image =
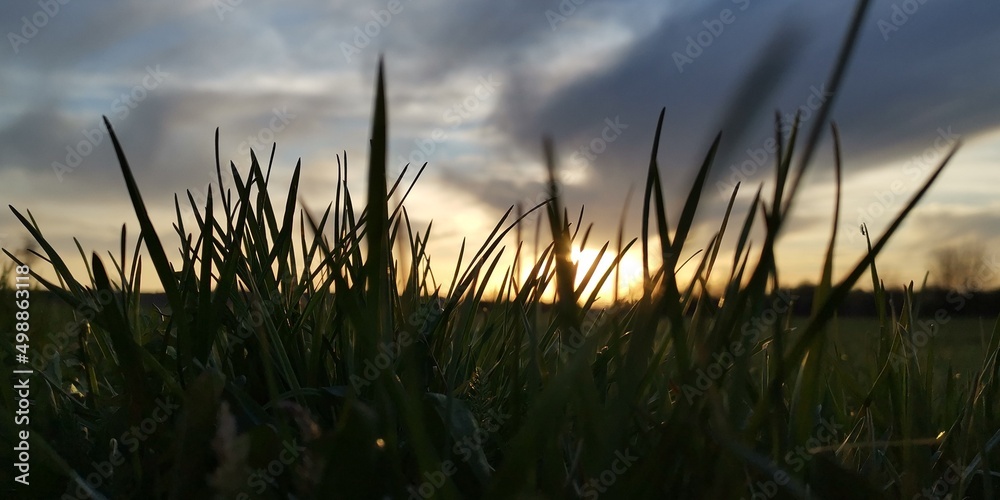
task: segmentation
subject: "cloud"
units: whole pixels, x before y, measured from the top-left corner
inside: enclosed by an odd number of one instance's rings
[[[660,161],[675,214],[711,138],[720,127],[738,126],[723,131],[723,149],[715,164],[715,180],[725,180],[740,163],[753,159],[761,165],[742,190],[752,192],[756,184],[769,179],[773,157],[758,155],[773,132],[773,111],[780,108],[789,122],[793,110],[802,108],[805,128],[815,125],[809,121],[826,90],[824,85],[851,15],[850,5],[804,5],[791,2],[713,2],[664,18],[658,28],[637,40],[618,58],[599,71],[551,90],[537,91],[541,68],[517,68],[493,120],[525,158],[540,158],[539,137],[551,133],[560,145],[563,169],[589,171],[588,180],[567,190],[571,198],[596,207],[619,207],[630,185],[643,182],[658,108],[667,107]],[[995,86],[997,67],[984,68],[983,61],[1000,56],[1000,36],[988,22],[1000,12],[996,5],[926,3],[900,23],[896,3],[884,1],[873,4],[832,117],[841,124],[848,176],[863,170],[881,168],[886,162],[921,154],[933,146],[942,129],[968,140],[993,130],[998,124],[999,92]],[[511,202],[513,192],[538,191],[542,185],[508,177],[501,169],[481,194],[501,207]],[[739,85],[765,51],[776,47],[788,49],[770,79],[742,94]],[[726,8],[734,19],[705,46],[688,50],[690,43],[717,23]],[[811,177],[829,182],[830,149],[822,148]],[[617,223],[617,210],[590,211],[606,236]],[[614,142],[601,140],[608,118],[630,125]],[[709,219],[718,219],[725,203],[704,206]],[[459,189],[476,189],[475,182],[458,176],[452,180]],[[901,24],[884,39],[881,26],[887,21]],[[742,107],[732,105],[735,95],[752,101]],[[678,67],[676,53],[692,59]],[[807,223],[789,229],[810,230]]]
[[[241,2],[219,12],[212,3],[187,1],[157,6],[128,0],[96,5],[74,2],[62,6],[16,53],[9,39],[0,73],[0,177],[18,180],[19,186],[0,188],[0,195],[17,206],[105,202],[121,189],[120,173],[108,142],[100,143],[62,183],[52,170],[95,127],[103,130],[99,115],[109,115],[143,184],[156,187],[150,195],[168,210],[174,192],[203,187],[214,172],[213,130],[221,126],[223,157],[245,168],[247,143],[265,157],[271,140],[279,141],[275,168],[286,174],[301,155],[308,194],[318,199],[334,177],[335,154],[347,150],[354,180],[366,156],[374,65],[380,53],[387,55],[393,159],[418,162],[421,145],[432,144],[426,182],[442,195],[476,200],[477,213],[500,212],[519,201],[526,205],[545,199],[540,137],[550,134],[557,142],[569,210],[584,203],[598,239],[612,239],[628,188],[635,185],[629,221],[635,227],[658,111],[667,108],[659,162],[670,201],[669,214],[675,216],[714,134],[723,127],[723,144],[699,219],[716,224],[727,202],[714,183],[739,179],[748,197],[766,179],[773,161],[765,143],[773,134],[773,111],[808,113],[825,96],[823,87],[851,14],[850,4],[724,0],[712,2],[599,1],[425,2],[401,0],[387,18],[391,2],[303,2],[291,6]],[[1000,6],[984,2],[924,2],[877,0],[873,4],[832,116],[842,128],[847,174],[856,177],[931,149],[942,128],[984,148],[994,147],[978,139],[998,126],[1000,67],[987,63],[1000,57],[1000,33],[993,28]],[[159,66],[171,76],[123,116],[114,102],[140,86],[149,66]],[[35,2],[0,5],[4,29],[16,35],[40,8]],[[830,150],[823,147],[809,179],[828,193]],[[827,232],[821,216],[808,213],[788,228],[793,233]],[[472,100],[483,77],[499,81],[496,92]],[[71,234],[73,213],[65,211],[56,232]],[[276,109],[296,116],[274,131]],[[753,174],[734,177],[734,170],[750,160],[755,166]],[[351,44],[359,53],[345,58],[343,44]],[[0,232],[13,232],[9,219],[2,221]],[[956,224],[952,227],[972,232],[974,225]],[[460,120],[447,113],[461,106]]]

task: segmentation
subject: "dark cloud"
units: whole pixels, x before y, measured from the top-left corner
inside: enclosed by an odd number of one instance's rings
[[[682,197],[715,132],[724,127],[723,149],[716,164],[716,181],[731,177],[730,166],[756,158],[765,165],[749,178],[752,186],[770,177],[766,173],[775,160],[758,155],[767,138],[773,137],[773,110],[781,109],[789,119],[796,108],[803,108],[804,128],[813,127],[814,106],[819,100],[851,15],[851,5],[738,2],[723,1],[695,7],[664,19],[659,28],[634,43],[620,59],[599,73],[568,84],[548,94],[540,94],[532,83],[538,68],[515,68],[494,121],[527,156],[540,157],[539,137],[551,133],[561,146],[564,165],[579,161],[588,148],[594,158],[583,163],[594,173],[587,184],[568,191],[578,199],[599,207],[619,207],[629,185],[643,182],[656,118],[661,105],[667,109],[660,159],[669,194]],[[843,131],[848,173],[861,168],[878,168],[881,162],[920,153],[932,146],[941,129],[969,138],[998,126],[1000,91],[995,84],[1000,67],[983,64],[1000,56],[1000,33],[992,29],[1000,6],[979,2],[925,3],[902,23],[891,1],[875,1],[867,18],[858,47],[832,115]],[[708,46],[688,49],[699,33],[716,25],[724,8],[736,18]],[[496,179],[482,195],[497,202],[522,189],[523,181]],[[629,125],[613,142],[600,140],[610,118]],[[617,209],[596,213],[605,227],[614,225]],[[748,76],[759,64],[771,64],[761,79]],[[829,165],[830,152],[822,149],[816,163]],[[474,183],[454,180],[463,189],[476,189]],[[675,53],[695,57],[682,61]]]
[[[208,2],[185,1],[157,6],[142,2],[120,1],[97,5],[69,2],[15,52],[8,38],[0,76],[0,176],[29,181],[38,193],[3,191],[19,206],[33,200],[54,204],[74,195],[77,202],[96,203],[116,199],[122,185],[117,163],[106,139],[60,182],[51,168],[95,128],[103,129],[100,114],[109,115],[141,180],[166,207],[173,192],[204,186],[214,169],[213,130],[221,126],[224,161],[245,158],[244,139],[273,136],[279,143],[276,165],[288,172],[299,155],[307,166],[334,161],[309,154],[349,149],[355,168],[365,163],[375,60],[381,52],[387,55],[394,155],[412,150],[427,128],[442,127],[441,112],[468,95],[467,85],[481,75],[495,75],[503,86],[485,105],[493,114],[464,121],[432,156],[429,172],[442,186],[469,194],[499,212],[520,201],[527,206],[544,198],[541,137],[548,134],[556,140],[569,210],[584,204],[601,237],[610,238],[630,186],[634,186],[629,222],[636,224],[657,116],[662,106],[667,110],[659,160],[673,218],[715,134],[723,128],[723,143],[700,216],[716,225],[727,200],[715,186],[735,178],[731,167],[749,161],[762,164],[745,178],[744,192],[751,192],[768,177],[773,158],[762,152],[773,133],[773,112],[803,109],[808,129],[851,14],[851,4],[759,0],[582,2],[564,0],[493,2],[401,1],[402,11],[384,18],[389,1],[323,2],[317,0],[288,6],[246,2],[220,13]],[[848,175],[927,151],[943,131],[969,139],[995,128],[1000,116],[1000,82],[998,4],[967,0],[952,3],[875,0],[832,116],[842,127]],[[111,101],[140,82],[147,67],[159,65],[172,76],[124,117]],[[0,7],[3,30],[17,34],[39,9],[37,2],[9,2]],[[379,26],[354,58],[345,58],[343,48],[373,21]],[[263,133],[277,108],[297,115],[280,133]],[[829,181],[829,147],[819,150],[811,181]],[[825,222],[809,215],[789,226],[789,230],[810,231]],[[920,5],[904,16],[902,6]]]

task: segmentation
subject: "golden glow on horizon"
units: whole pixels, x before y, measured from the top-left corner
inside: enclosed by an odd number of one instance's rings
[[[597,261],[596,270],[584,292],[584,297],[588,297],[593,291],[596,283],[613,264],[615,256],[613,251],[609,250],[600,256],[600,249],[588,248],[580,249],[575,247],[572,252],[571,259],[577,266],[576,285],[580,286],[583,280]],[[629,252],[624,255],[619,264],[619,281],[618,290],[619,298],[630,298],[641,290],[642,284],[642,262]],[[613,271],[599,291],[599,302],[608,303],[614,300],[615,275]]]

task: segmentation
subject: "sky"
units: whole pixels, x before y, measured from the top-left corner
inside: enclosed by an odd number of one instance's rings
[[[852,14],[852,2],[587,0],[276,2],[253,0],[181,0],[174,2],[45,0],[0,4],[0,169],[0,201],[32,214],[56,249],[76,255],[74,236],[86,252],[116,250],[123,222],[136,234],[137,223],[101,117],[106,114],[116,130],[162,238],[172,237],[173,195],[191,189],[197,198],[215,177],[213,132],[220,127],[222,160],[247,170],[250,147],[264,157],[276,141],[274,183],[288,182],[297,159],[302,158],[301,203],[315,211],[334,198],[338,155],[346,153],[352,191],[362,200],[377,60],[385,57],[390,128],[390,177],[407,164],[429,163],[406,205],[417,229],[434,220],[430,249],[439,276],[450,276],[463,237],[477,248],[505,211],[518,202],[529,206],[545,199],[542,136],[554,138],[567,208],[594,225],[584,260],[605,241],[613,241],[623,209],[628,212],[625,234],[638,237],[642,187],[659,110],[667,109],[659,159],[672,223],[714,135],[722,130],[722,144],[686,254],[702,248],[717,229],[736,181],[742,182],[735,213],[742,217],[757,187],[772,179],[774,113],[787,122],[798,109],[806,129],[830,91],[824,86]],[[975,244],[986,250],[982,280],[997,283],[1000,219],[1000,4],[978,0],[875,0],[831,115],[841,129],[845,174],[835,270],[840,277],[864,254],[863,222],[878,236],[956,141],[963,142],[958,154],[878,262],[888,287],[922,280],[938,249]],[[817,280],[831,228],[834,202],[832,149],[826,132],[777,253],[786,285]],[[0,216],[0,246],[14,250],[29,244],[28,233],[10,213]],[[83,259],[71,260],[83,274]]]

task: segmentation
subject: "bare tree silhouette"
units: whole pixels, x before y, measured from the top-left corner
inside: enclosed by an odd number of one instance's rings
[[[986,254],[986,249],[982,243],[971,242],[966,244],[956,245],[941,248],[935,251],[932,256],[931,272],[932,282],[942,288],[953,290],[972,291],[980,291],[985,289],[992,280],[984,265]]]

